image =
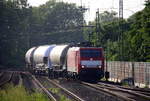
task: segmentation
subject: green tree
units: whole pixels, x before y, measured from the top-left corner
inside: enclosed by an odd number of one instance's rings
[[[32,10],[32,16],[30,20],[31,25],[30,28],[31,34],[29,35],[33,36],[31,38],[32,41],[31,44],[34,45],[48,44],[57,43],[67,43],[72,41],[73,42],[78,42],[82,40],[84,40],[83,37],[83,36],[80,25],[81,27],[83,20],[82,13],[79,7],[78,7],[74,4],[70,4],[62,2],[57,2],[54,0],[50,0],[52,1],[48,1],[46,4],[39,6],[41,7],[33,7]],[[75,37],[70,37],[70,36],[74,36]]]
[[[150,50],[149,52],[150,46],[150,19],[149,21],[150,17],[150,2],[148,1],[147,0],[145,4],[146,6],[142,11],[138,12],[131,17],[132,20],[133,18],[135,19],[131,21],[129,17],[129,19],[132,23],[131,26],[131,30],[128,32],[127,37],[128,41],[130,45],[129,51],[131,58],[131,60],[136,61],[150,61]]]
[[[21,57],[24,46],[23,45],[25,40],[24,35],[25,30],[23,25],[27,25],[24,23],[26,19],[28,13],[27,12],[28,10],[27,5],[28,7],[26,0],[18,0],[14,1],[8,0],[2,0],[4,1],[0,2],[1,7],[0,10],[1,15],[0,18],[0,33],[1,31],[0,38],[0,64],[3,65],[7,66],[11,66],[19,64],[23,62],[23,59]]]

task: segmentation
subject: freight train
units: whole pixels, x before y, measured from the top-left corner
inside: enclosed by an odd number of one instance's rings
[[[84,47],[68,45],[42,45],[44,46],[33,47],[27,51],[25,57],[27,68],[35,74],[49,74],[47,75],[51,78],[62,77],[71,78],[75,78],[83,80],[85,79],[94,80],[98,80],[104,77],[104,57],[103,48],[93,47]]]

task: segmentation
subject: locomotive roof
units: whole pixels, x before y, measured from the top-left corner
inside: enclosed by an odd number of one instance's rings
[[[86,48],[88,49],[93,48],[97,49],[95,48],[103,48],[101,47],[71,47],[69,50],[79,51],[78,50],[83,48],[87,49]]]

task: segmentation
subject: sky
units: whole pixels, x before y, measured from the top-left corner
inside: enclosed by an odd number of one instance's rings
[[[57,1],[62,1],[70,3],[75,3],[80,6],[82,1],[82,6],[84,6],[88,8],[89,8],[87,12],[85,14],[85,18],[87,21],[91,21],[94,20],[96,14],[95,14],[98,8],[99,8],[100,12],[107,11],[105,10],[109,11],[113,10],[117,12],[120,10],[118,10],[119,6],[119,0],[59,0]],[[134,13],[138,11],[143,9],[144,7],[144,1],[146,0],[123,0],[124,5],[123,3],[124,8],[123,6],[124,11],[123,12],[123,16],[124,18],[128,18],[130,16]],[[38,6],[47,2],[49,0],[28,0],[28,3],[33,6]]]

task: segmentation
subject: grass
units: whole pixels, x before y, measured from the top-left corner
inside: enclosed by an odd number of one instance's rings
[[[63,95],[61,95],[60,101],[71,101]]]
[[[127,87],[129,87],[129,83],[127,82],[122,82],[121,85]]]
[[[49,88],[49,89],[51,92],[57,94],[55,93],[59,93],[60,89],[58,88]]]
[[[60,101],[72,101],[70,100],[65,96],[60,93],[60,88],[49,88],[49,89],[52,93],[57,94],[60,96]]]
[[[145,88],[149,88],[149,83],[146,83],[144,87]]]
[[[15,86],[8,84],[10,85],[7,85],[3,88],[5,89],[0,89],[0,101],[50,101],[44,94],[40,93],[33,93],[31,94],[26,91],[24,87],[19,85],[20,86]]]
[[[99,80],[103,81],[106,81],[106,78],[104,77],[101,79]]]
[[[0,101],[50,101],[47,97],[47,96],[41,93],[30,93],[26,91],[24,87],[20,85],[16,86],[10,85],[12,84],[8,84],[3,88],[5,89],[0,89]],[[60,97],[60,101],[70,101],[66,96],[62,95],[58,92],[60,92],[60,89],[58,88],[50,88],[49,90],[56,94],[59,94]]]

